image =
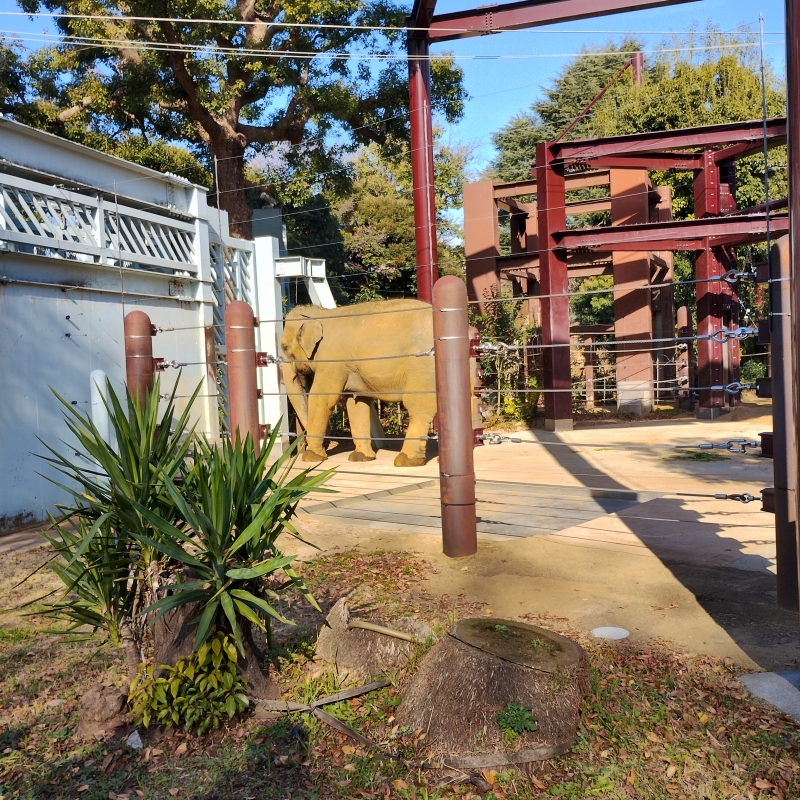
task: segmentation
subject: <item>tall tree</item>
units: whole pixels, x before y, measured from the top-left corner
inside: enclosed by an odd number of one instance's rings
[[[641,49],[642,44],[634,39],[625,39],[619,43],[609,42],[600,47],[582,48],[581,54],[566,65],[550,87],[544,89],[544,97],[531,105],[528,111],[518,114],[491,137],[498,154],[490,168],[491,177],[501,181],[524,180],[530,176],[530,169],[535,160],[536,145],[557,138],[630,58],[632,53]],[[576,138],[587,135],[585,127],[579,127],[566,138]]]
[[[761,118],[762,114],[762,91],[755,35],[744,31],[733,37],[712,29],[664,42],[655,56],[648,59],[642,86],[635,85],[629,72],[618,81],[569,135],[571,139],[657,131]],[[503,181],[526,178],[534,161],[536,144],[554,139],[608,81],[637,47],[632,40],[603,46],[602,53],[618,52],[618,56],[599,55],[590,51],[572,60],[541,99],[529,111],[514,118],[493,137],[498,154],[491,168],[493,176]],[[737,161],[737,204],[741,209],[764,201],[764,162],[761,154]],[[693,177],[692,173],[651,172],[654,184],[672,186],[674,218],[683,219],[693,216]],[[786,197],[786,148],[777,148],[770,153],[771,198]],[[782,116],[785,112],[785,94],[779,81],[768,70],[766,94],[768,116]],[[608,308],[576,297],[572,302],[573,315],[585,322],[606,321]],[[676,279],[693,278],[694,260],[691,254],[675,253]],[[677,304],[694,307],[694,287],[688,283],[676,287]],[[611,283],[608,278],[592,279],[595,290]],[[764,248],[754,248],[756,258],[765,258]],[[743,249],[739,256],[747,261],[754,255]]]
[[[408,134],[406,63],[401,57],[403,34],[393,28],[402,27],[405,11],[390,0],[314,0],[206,0],[95,0],[19,0],[24,10],[95,16],[56,18],[63,43],[39,58],[39,88],[67,133],[74,122],[111,137],[134,131],[142,137],[187,142],[205,158],[218,180],[215,187],[220,207],[229,212],[234,234],[247,236],[250,228],[244,169],[246,155],[282,147],[287,162],[308,175],[307,196],[336,177],[342,152],[360,144],[404,140]],[[449,59],[432,60],[433,107],[452,123],[463,113],[462,73]]]

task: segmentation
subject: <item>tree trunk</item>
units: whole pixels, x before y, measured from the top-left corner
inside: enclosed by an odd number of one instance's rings
[[[129,680],[132,681],[135,677],[142,659],[140,650],[135,638],[132,626],[129,621],[125,621],[120,626],[120,637],[122,649],[126,659]]]
[[[245,143],[243,136],[241,139],[228,139],[212,142],[211,147],[212,154],[215,158],[214,167],[214,192],[209,197],[209,203],[228,213],[229,217],[228,223],[230,235],[237,238],[246,239],[251,238],[251,227],[252,209],[248,206],[245,194],[246,184],[243,171]],[[211,220],[213,225],[216,221],[212,213]]]

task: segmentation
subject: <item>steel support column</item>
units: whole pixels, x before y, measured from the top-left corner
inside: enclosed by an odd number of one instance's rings
[[[571,430],[573,426],[571,385],[569,300],[568,295],[568,270],[565,250],[556,250],[555,233],[566,229],[565,181],[563,167],[554,163],[548,143],[537,146],[536,164],[540,274],[542,342],[543,346],[543,371],[545,418],[545,428],[552,431]],[[547,297],[554,294],[561,296]]]
[[[772,249],[769,260],[770,278],[773,282],[769,284],[770,302],[770,373],[772,381],[774,494],[778,606],[788,609],[796,609],[798,605],[797,539],[795,497],[797,482],[794,421],[792,413],[794,390],[791,378],[791,319],[788,315],[790,304],[790,254],[789,237],[783,237]]]
[[[641,341],[652,339],[652,316],[649,292],[629,288],[650,284],[650,257],[647,251],[634,252],[613,252],[615,338],[619,343],[616,353],[617,406],[619,411],[639,415],[651,412],[653,407],[653,355]],[[610,177],[612,226],[649,223],[649,194],[650,184],[647,172],[638,170],[612,170]],[[625,345],[626,338],[639,343]]]
[[[705,248],[698,253],[695,266],[697,309],[697,334],[704,335],[712,333],[722,327],[722,281],[703,282],[711,278],[720,276],[725,270],[706,239]],[[709,216],[718,216],[720,209],[719,198],[720,194],[719,171],[713,159],[713,151],[705,150],[702,169],[695,173],[694,190],[695,217],[699,219]],[[698,380],[701,387],[723,384],[723,344],[714,340],[700,340],[697,346]],[[704,390],[700,392],[696,415],[703,419],[713,419],[719,416],[724,405],[724,393]]]
[[[430,82],[429,45],[427,39],[410,38],[408,42],[412,180],[415,228],[418,298],[429,304],[432,300],[432,290],[438,276],[438,268],[432,118],[430,94]]]
[[[800,286],[800,192],[800,130],[797,126],[800,122],[800,0],[785,0],[786,26],[787,121],[789,178],[789,199],[791,268],[790,272],[792,328],[792,384],[797,387],[800,380]],[[796,439],[800,433],[800,392],[794,392],[792,411],[794,426],[794,441],[795,459],[800,458],[800,448]],[[797,505],[800,500],[800,492],[795,492],[795,519],[800,519]],[[796,474],[800,474],[796,459]]]
[[[500,285],[497,270],[497,259],[500,254],[500,248],[498,218],[498,207],[493,195],[494,184],[489,180],[475,183],[468,183],[463,185],[464,241],[467,285],[469,300],[479,302],[479,312],[484,314],[483,300],[491,296],[493,289],[499,294]]]

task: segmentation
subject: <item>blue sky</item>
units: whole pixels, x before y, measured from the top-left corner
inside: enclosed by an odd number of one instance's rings
[[[646,43],[645,53],[659,48],[671,32],[679,33],[695,26],[704,29],[709,23],[724,31],[734,31],[743,24],[757,30],[760,12],[765,20],[765,52],[776,74],[782,77],[784,70],[784,0],[700,0],[657,9],[614,15],[517,32],[510,32],[435,45],[432,52],[452,51],[461,61],[467,90],[471,98],[467,103],[465,118],[450,134],[455,140],[471,144],[474,149],[472,168],[477,171],[483,169],[492,157],[491,134],[541,96],[542,86],[547,86],[569,60],[569,54],[578,53],[582,46],[601,46],[611,39],[618,40],[631,32]],[[0,29],[30,34],[53,28],[46,18],[0,17]],[[484,4],[486,0],[439,0],[436,12],[445,13]],[[0,11],[19,11],[14,0],[0,0]],[[469,59],[480,55],[480,60]]]

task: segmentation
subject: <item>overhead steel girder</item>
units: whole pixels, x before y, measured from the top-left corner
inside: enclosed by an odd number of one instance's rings
[[[513,30],[632,11],[680,4],[697,0],[524,0],[520,2],[499,4],[433,16],[430,26],[429,41],[434,42],[473,37],[508,30]],[[416,0],[412,19],[418,5],[423,6],[427,0]]]
[[[416,39],[428,39],[428,29],[432,23],[436,0],[414,0],[412,11],[406,20],[406,24],[409,29],[409,38]]]
[[[704,156],[702,152],[691,153],[681,152],[652,152],[648,153],[620,154],[601,156],[589,159],[592,168],[623,169],[643,169],[665,171],[691,171],[703,169]],[[763,152],[763,135],[758,141],[744,142],[715,151],[712,158],[716,164],[723,164],[735,161],[753,154]],[[769,149],[786,144],[786,136],[777,135],[767,139],[767,145]],[[582,160],[581,164],[587,163]]]
[[[740,217],[710,217],[699,219],[652,223],[563,231],[553,235],[558,250],[592,250],[633,251],[688,250],[703,249],[705,240],[711,240],[713,246],[733,245],[746,240],[754,241],[766,236],[767,226],[765,214]],[[771,233],[778,234],[788,231],[788,218],[784,215],[770,218]]]
[[[666,150],[707,148],[717,146],[754,142],[764,143],[764,120],[754,120],[749,122],[732,123],[692,128],[610,137],[599,140],[586,140],[571,142],[561,142],[547,145],[554,160],[563,162],[580,161],[591,161],[593,167],[595,159],[606,156],[618,156],[649,153],[662,153]],[[786,118],[776,118],[767,121],[767,139],[776,141],[786,137]]]

